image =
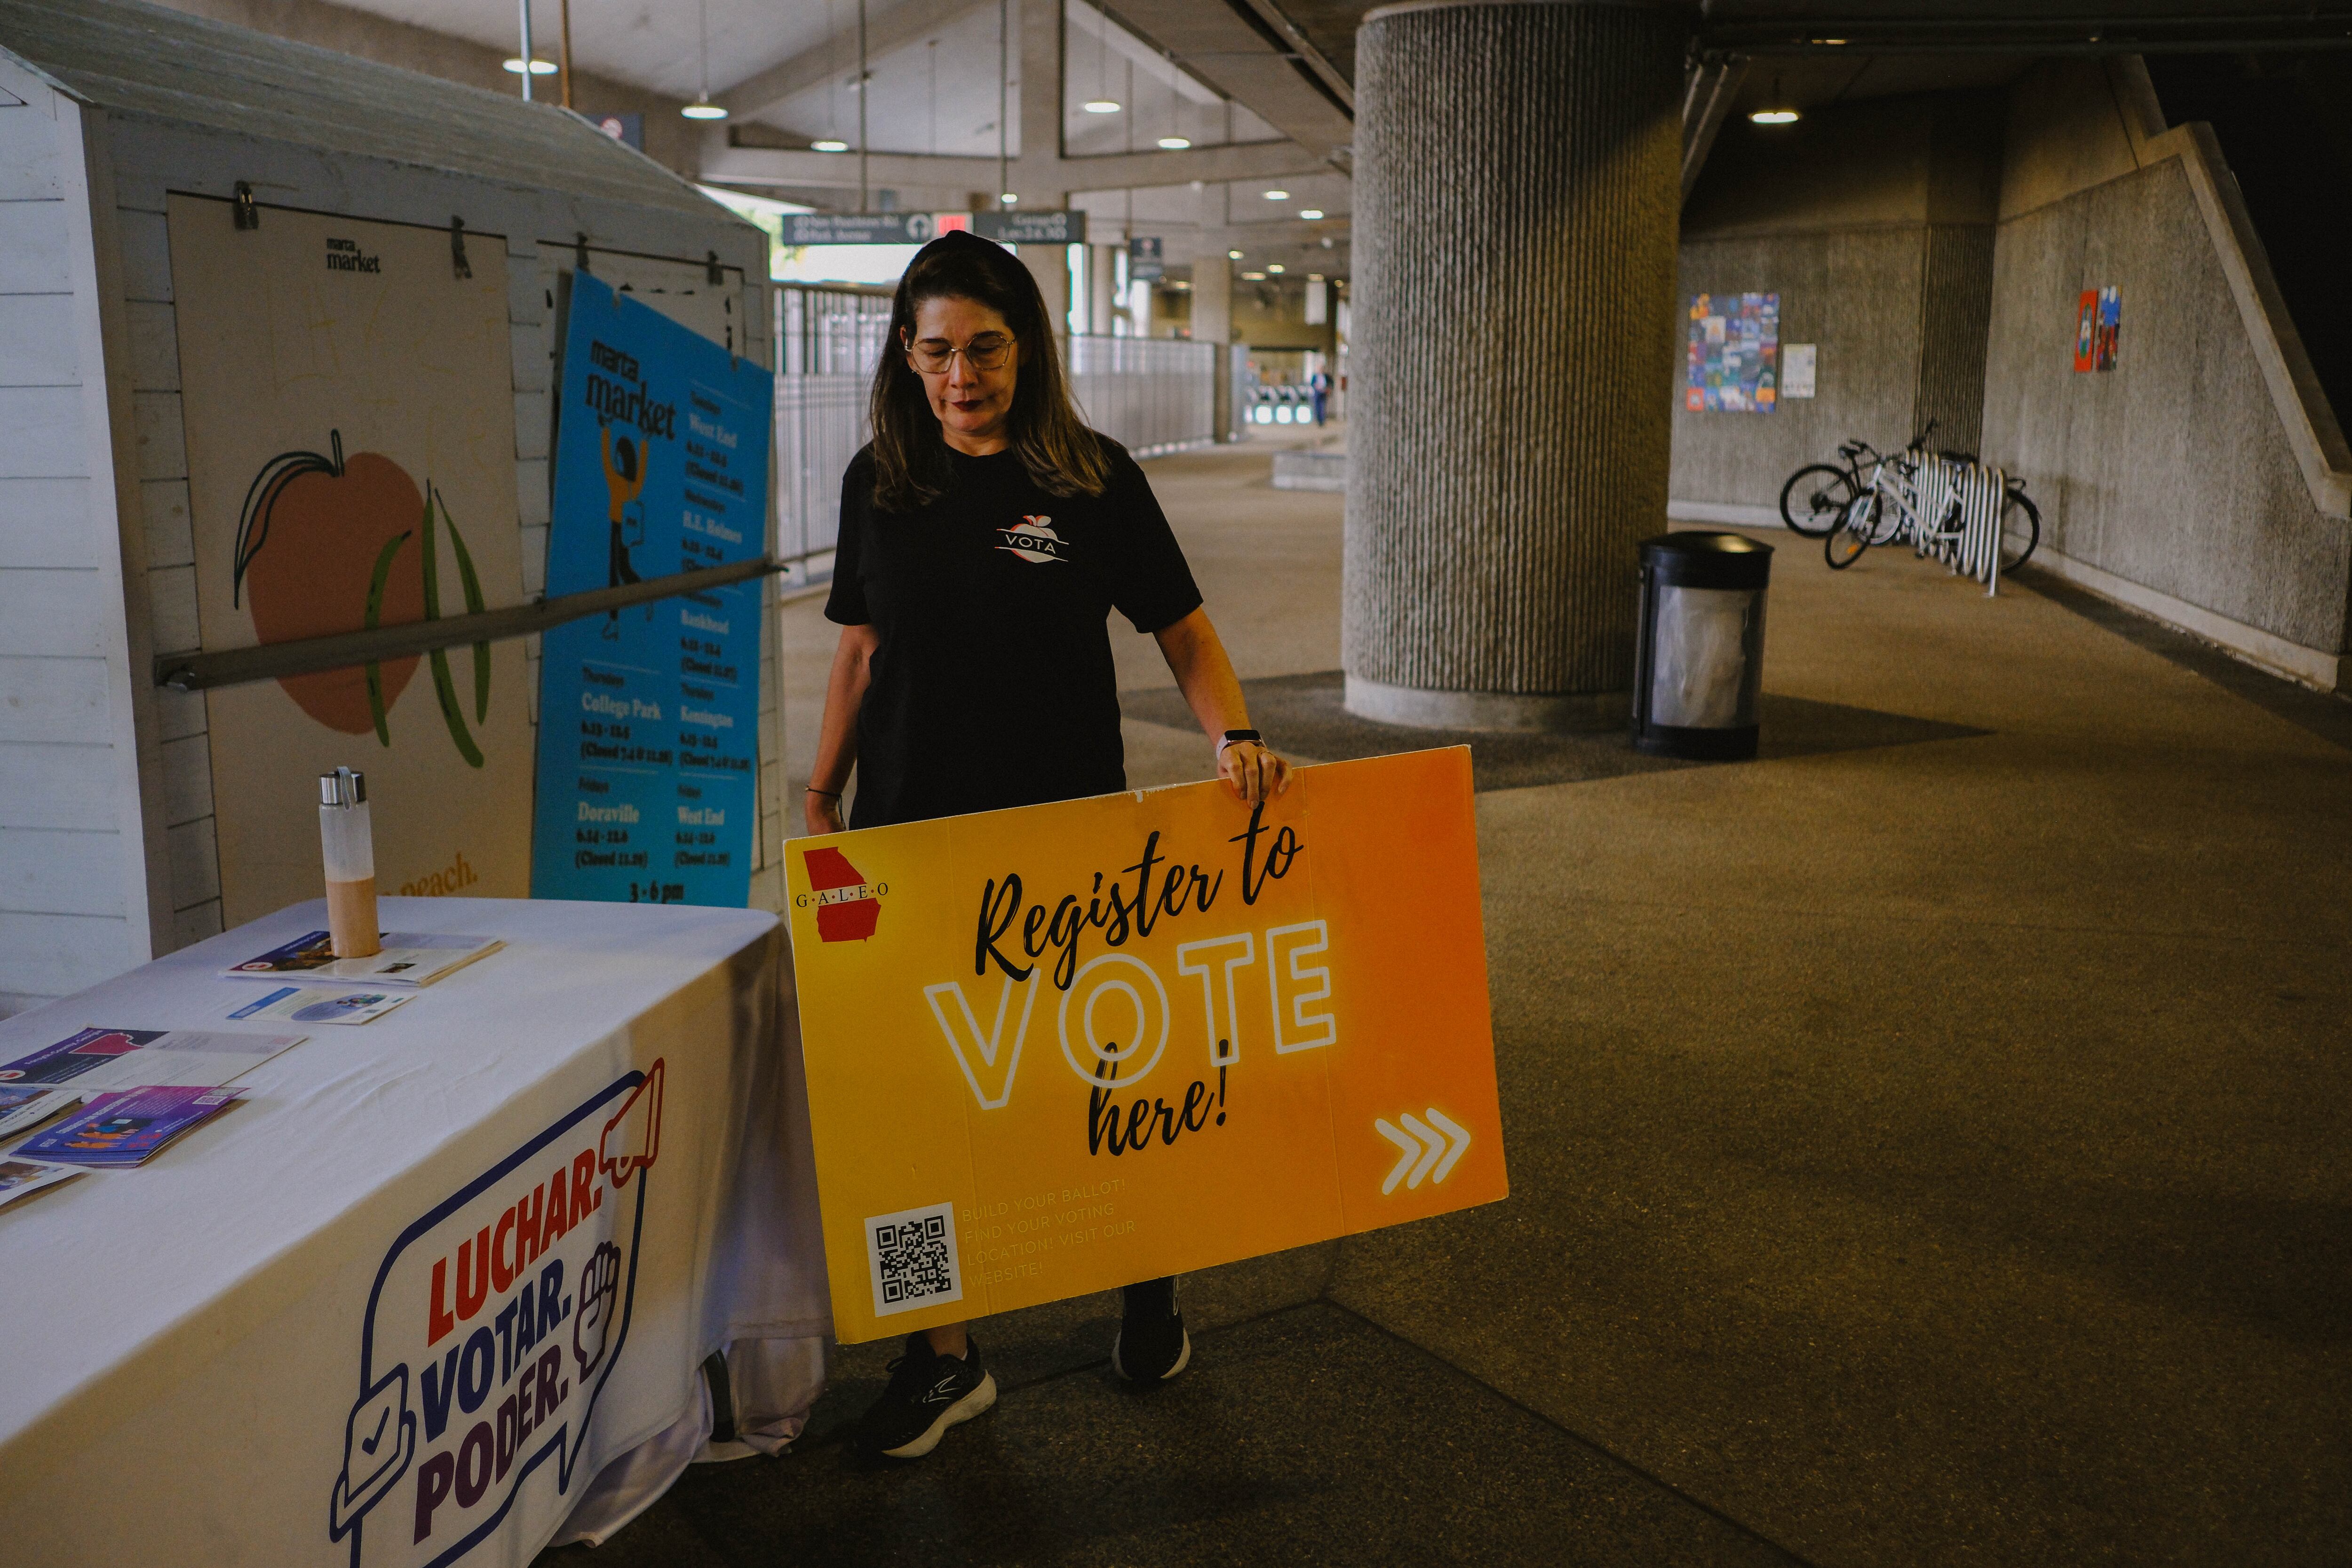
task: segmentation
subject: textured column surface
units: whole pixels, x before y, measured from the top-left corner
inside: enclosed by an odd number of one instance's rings
[[[1665,528],[1673,365],[1684,30],[1672,16],[1633,5],[1566,3],[1403,6],[1374,12],[1359,35],[1349,493],[1345,541],[1343,646],[1350,710],[1391,722],[1535,729],[1578,722],[1632,683],[1638,539]]]

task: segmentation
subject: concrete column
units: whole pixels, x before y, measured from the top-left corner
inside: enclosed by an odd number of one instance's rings
[[[1236,414],[1233,406],[1233,380],[1224,350],[1232,336],[1232,264],[1223,247],[1196,255],[1192,261],[1190,305],[1190,330],[1192,341],[1218,345],[1219,354],[1214,365],[1213,426],[1221,442],[1236,439]]]
[[[1040,246],[1022,245],[1014,247],[1017,256],[1037,281],[1045,300],[1050,328],[1056,336],[1066,336],[1068,331],[1068,312],[1071,298],[1067,249],[1063,246]]]
[[[1373,11],[1359,34],[1349,492],[1345,537],[1343,653],[1349,710],[1387,722],[1468,728],[1549,729],[1622,721],[1633,674],[1639,539],[1666,526],[1685,28],[1672,13],[1618,3],[1406,5]]]
[[[1098,334],[1111,334],[1117,303],[1116,288],[1117,246],[1094,244],[1088,247],[1089,293],[1087,331]]]

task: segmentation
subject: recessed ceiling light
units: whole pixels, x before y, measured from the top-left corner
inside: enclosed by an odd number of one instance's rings
[[[1164,150],[1185,150],[1190,148],[1192,144],[1190,139],[1182,136],[1166,136],[1158,139],[1158,146]]]
[[[1325,275],[1318,273],[1310,273],[1307,275],[1308,280],[1315,281],[1321,281],[1325,280]]]
[[[539,76],[556,74],[559,68],[555,62],[533,58],[529,64],[530,74]],[[503,68],[509,73],[520,75],[526,70],[525,63],[520,57],[503,60]]]
[[[1086,102],[1083,106],[1085,111],[1091,114],[1109,114],[1118,112],[1122,106],[1117,101],[1106,99],[1098,99]]]
[[[835,139],[822,139],[811,142],[811,150],[827,153],[845,153],[848,149],[847,142]]]
[[[1749,116],[1751,122],[1763,125],[1776,125],[1796,122],[1800,117],[1799,112],[1791,109],[1771,109],[1754,111]]]
[[[1284,190],[1271,189],[1264,192],[1264,198],[1272,201],[1281,201],[1289,199],[1289,193]]]
[[[1301,219],[1309,220],[1319,220],[1325,216],[1324,210],[1318,208],[1307,208],[1301,210],[1298,215]]]
[[[728,118],[728,110],[723,107],[704,100],[686,105],[681,110],[681,114],[686,118],[700,121],[719,121]]]
[[[1239,260],[1243,258],[1244,253],[1239,249],[1231,249],[1228,253],[1229,259]]]
[[[1257,281],[1265,280],[1267,274],[1263,271],[1246,271],[1242,274],[1244,280]]]
[[[1270,264],[1266,269],[1269,273],[1279,274],[1284,272],[1285,268],[1281,264]]]
[[[1000,200],[1003,205],[1016,205],[1020,198],[1016,193],[1006,192],[1001,194]]]

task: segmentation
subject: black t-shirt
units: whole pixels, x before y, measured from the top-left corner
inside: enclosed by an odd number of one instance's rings
[[[1107,618],[1115,607],[1142,634],[1165,629],[1201,605],[1202,596],[1139,465],[1106,437],[1111,478],[1101,496],[1053,497],[1034,485],[1015,451],[975,458],[949,450],[954,479],[939,500],[908,515],[877,510],[871,448],[859,452],[845,477],[834,584],[824,614],[836,624],[875,626],[880,641],[858,721],[857,792],[851,826],[866,826],[1093,795],[1125,788],[1120,717]]]

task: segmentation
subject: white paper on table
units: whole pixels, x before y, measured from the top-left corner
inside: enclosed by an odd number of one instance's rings
[[[0,1208],[27,1194],[73,1179],[88,1173],[76,1168],[14,1159],[0,1159]]]
[[[36,1129],[52,1118],[79,1103],[83,1096],[70,1089],[58,1089],[38,1086],[0,1085],[0,1142]]]
[[[17,1081],[68,1089],[85,1097],[97,1091],[153,1086],[215,1087],[225,1084],[308,1038],[303,1035],[249,1035],[186,1030],[157,1031],[94,1026],[0,1067],[0,1083]],[[72,1063],[69,1070],[61,1070],[61,1061]],[[60,1053],[59,1046],[74,1046],[74,1049]]]
[[[281,1020],[305,1024],[361,1025],[399,1006],[417,994],[413,990],[377,989],[289,985],[252,997],[249,988],[241,988],[234,1007],[224,1016],[231,1021]]]

